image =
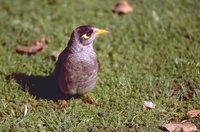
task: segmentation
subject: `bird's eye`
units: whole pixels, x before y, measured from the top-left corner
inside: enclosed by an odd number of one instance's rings
[[[92,34],[89,32],[85,34],[88,36],[90,36]]]
[[[88,32],[88,33],[82,35],[82,38],[87,39],[89,39],[91,34],[91,33]]]

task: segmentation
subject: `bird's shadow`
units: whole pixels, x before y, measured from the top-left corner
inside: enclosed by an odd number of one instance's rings
[[[20,86],[20,87],[23,91],[27,91],[30,95],[34,96],[38,99],[43,99],[52,100],[57,101],[55,100],[63,99],[67,100],[73,98],[80,98],[79,96],[75,96],[65,95],[60,91],[57,85],[51,76],[41,76],[29,75],[22,73],[12,73],[8,75],[7,74],[6,78],[8,81],[14,79]]]

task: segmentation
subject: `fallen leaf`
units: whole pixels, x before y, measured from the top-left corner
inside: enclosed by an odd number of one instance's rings
[[[126,14],[132,12],[133,10],[132,6],[130,5],[129,4],[126,0],[120,0],[117,4],[112,7],[112,11],[115,13],[122,14]]]
[[[155,108],[156,105],[150,101],[144,101],[143,104],[143,108],[151,109]]]
[[[191,110],[186,113],[187,117],[190,118],[194,118],[195,117],[200,118],[200,109],[195,109],[197,110]]]
[[[162,124],[164,125],[160,126],[161,130],[171,132],[192,132],[197,131],[197,127],[192,123],[187,121],[183,121],[182,123],[174,123]]]
[[[53,60],[57,60],[61,52],[59,51],[52,51],[52,52],[51,56]]]
[[[46,43],[47,39],[44,37],[41,38],[36,40],[35,40],[30,44],[27,46],[17,46],[16,48],[16,52],[20,54],[26,54],[30,55],[35,54],[44,50],[47,46],[45,43]]]

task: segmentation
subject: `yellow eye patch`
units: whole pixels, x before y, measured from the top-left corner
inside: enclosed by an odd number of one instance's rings
[[[91,36],[87,34],[83,34],[81,37],[85,39],[89,39],[90,37]]]

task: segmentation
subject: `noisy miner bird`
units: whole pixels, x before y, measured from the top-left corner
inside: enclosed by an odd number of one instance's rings
[[[75,95],[83,95],[91,91],[94,87],[96,83],[99,69],[99,65],[98,61],[97,56],[93,47],[93,43],[97,37],[108,32],[107,30],[103,29],[99,29],[95,27],[87,25],[82,26],[78,27],[72,32],[72,34],[67,46],[62,52],[59,56],[56,65],[56,67],[53,73],[54,78],[61,92],[65,94],[66,95],[74,96]],[[64,106],[68,103],[64,100],[63,99],[60,103],[61,107],[66,107]],[[88,95],[87,97],[91,99]]]

